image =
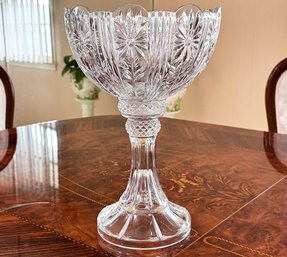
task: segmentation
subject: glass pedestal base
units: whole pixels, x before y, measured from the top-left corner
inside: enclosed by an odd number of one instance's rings
[[[127,119],[126,128],[130,137],[132,153],[131,168],[131,172],[128,184],[124,192],[118,202],[104,208],[100,213],[97,220],[98,226],[98,232],[103,239],[111,244],[124,248],[143,250],[159,249],[173,245],[183,240],[189,235],[191,227],[191,219],[190,215],[186,209],[169,201],[161,187],[158,179],[155,162],[155,143],[156,135],[160,129],[160,122],[155,118],[151,119]]]
[[[183,240],[189,235],[191,228],[191,220],[190,215],[186,209],[170,202],[166,206],[161,206],[151,212],[148,210],[133,210],[121,205],[121,202],[116,203],[106,207],[101,211],[98,217],[98,232],[103,239],[109,243],[124,248],[142,250],[148,250],[164,248],[178,243]]]

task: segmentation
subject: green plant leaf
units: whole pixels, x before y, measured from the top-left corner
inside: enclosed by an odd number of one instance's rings
[[[69,63],[70,59],[72,56],[70,55],[66,56],[64,58],[64,63],[67,64]]]
[[[75,79],[76,83],[79,83],[85,76],[83,72],[79,69],[76,71],[75,72]]]
[[[74,79],[76,83],[78,83],[83,80],[82,79],[86,77],[85,75],[79,67],[75,59],[70,55],[64,57],[64,61],[65,65],[62,71],[62,76],[67,73],[71,74],[72,78]]]
[[[67,73],[70,69],[70,67],[66,66],[65,65],[64,69],[63,69],[61,74],[62,76]]]
[[[78,68],[79,67],[76,61],[77,60],[72,60],[66,65],[70,65],[68,66]]]

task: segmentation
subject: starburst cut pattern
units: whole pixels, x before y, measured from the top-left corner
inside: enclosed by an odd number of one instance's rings
[[[184,64],[194,60],[195,59],[198,52],[198,50],[200,46],[200,41],[203,31],[204,26],[200,23],[198,16],[196,16],[192,19],[188,19],[186,14],[184,11],[184,15],[183,15],[176,34],[175,45],[175,50],[176,54],[175,57],[176,61],[181,62]]]
[[[118,50],[120,58],[125,56],[130,63],[134,59],[142,58],[146,58],[145,53],[148,49],[147,18],[138,13],[136,17],[132,16],[131,12],[129,10],[125,20],[119,16],[115,18],[115,23],[114,21],[115,29],[115,36],[116,50]]]

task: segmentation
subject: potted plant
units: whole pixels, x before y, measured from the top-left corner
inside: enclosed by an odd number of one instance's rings
[[[166,103],[166,111],[164,115],[165,117],[174,118],[176,114],[178,114],[180,111],[181,110],[180,105],[183,98],[186,92],[186,89],[184,89],[180,91],[173,95],[168,97]]]
[[[76,61],[72,56],[73,55],[68,55],[63,58],[65,66],[62,71],[62,76],[63,76],[68,73],[71,77],[71,84],[73,92],[76,94],[76,101],[80,102],[81,103],[82,111],[82,116],[85,117],[93,116],[94,103],[99,97],[100,89],[97,88],[93,83],[89,81],[85,75],[79,67]]]

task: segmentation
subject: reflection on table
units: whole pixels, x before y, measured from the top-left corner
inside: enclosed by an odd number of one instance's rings
[[[0,140],[3,160],[12,152],[13,159],[0,173],[0,182],[1,186],[0,190],[1,196],[6,195],[5,204],[1,206],[2,210],[13,208],[17,206],[33,204],[41,202],[46,203],[55,202],[57,198],[57,189],[59,188],[58,167],[58,141],[56,123],[41,123],[43,124],[31,125],[28,127],[21,127],[11,131],[4,131],[0,133]],[[14,138],[18,139],[16,144],[14,139]]]

